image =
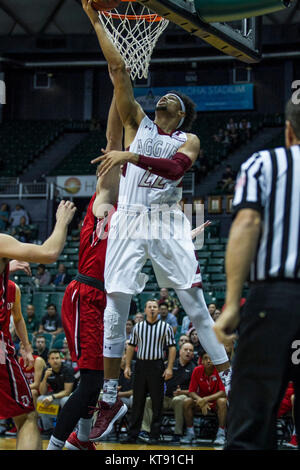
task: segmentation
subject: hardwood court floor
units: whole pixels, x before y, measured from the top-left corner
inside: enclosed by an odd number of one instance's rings
[[[186,451],[193,450],[191,451],[204,450],[221,450],[221,448],[214,448],[213,446],[209,446],[209,443],[203,443],[203,446],[190,446],[186,445],[176,446],[168,445],[167,443],[162,445],[152,445],[154,446],[143,444],[122,444],[115,442],[104,442],[96,444],[96,449],[100,451],[111,450],[137,450],[141,451],[143,450],[147,451],[154,450],[179,450]],[[16,450],[16,438],[12,437],[0,437],[0,451],[7,450]],[[46,450],[48,445],[49,440],[43,439],[43,449]]]

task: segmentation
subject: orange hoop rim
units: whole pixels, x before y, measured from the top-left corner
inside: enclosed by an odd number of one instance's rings
[[[159,22],[163,20],[164,18],[154,13],[153,14],[141,15],[130,15],[114,13],[108,10],[100,10],[100,13],[104,15],[105,16],[110,17],[116,19],[120,19],[125,20],[123,19],[134,20],[138,20],[143,19],[149,22]],[[126,3],[133,3],[137,0],[121,0],[121,2]]]

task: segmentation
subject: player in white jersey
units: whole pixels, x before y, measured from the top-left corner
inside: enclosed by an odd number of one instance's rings
[[[120,415],[122,405],[117,398],[119,368],[125,342],[125,327],[132,296],[142,292],[148,277],[140,271],[150,257],[159,286],[174,288],[183,307],[196,329],[203,348],[207,351],[219,372],[227,390],[231,373],[230,364],[224,347],[218,342],[212,327],[214,323],[208,311],[203,294],[200,271],[190,234],[191,228],[187,219],[177,204],[181,198],[180,184],[185,173],[197,159],[200,148],[200,142],[197,136],[187,132],[196,115],[193,102],[186,96],[174,91],[168,93],[157,102],[155,120],[151,121],[134,98],[131,81],[122,57],[107,35],[92,5],[92,0],[82,0],[83,7],[95,30],[102,50],[114,80],[116,103],[125,131],[124,136],[125,152],[115,151],[109,152],[93,161],[101,160],[100,175],[103,176],[115,166],[123,165],[123,173],[120,181],[118,207],[111,221],[105,267],[105,284],[107,295],[107,304],[104,315],[104,374],[103,401],[100,405],[100,413],[103,417],[102,424],[93,430],[90,437],[95,441],[105,436],[112,423]]]

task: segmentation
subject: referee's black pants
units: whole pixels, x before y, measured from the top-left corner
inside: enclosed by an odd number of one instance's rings
[[[251,287],[241,318],[238,344],[232,367],[232,381],[227,420],[227,441],[226,450],[240,449],[249,450],[268,450],[277,448],[276,423],[278,410],[289,380],[294,380],[295,398],[294,412],[296,428],[299,443],[300,436],[300,284],[292,282],[274,282],[257,284]]]
[[[152,402],[153,416],[150,431],[150,436],[153,438],[159,438],[160,433],[161,421],[164,393],[164,381],[163,374],[165,369],[163,360],[141,360],[137,359],[135,366],[133,388],[133,403],[131,413],[131,417],[129,429],[129,437],[137,437],[140,431],[142,422],[147,394],[149,392]]]

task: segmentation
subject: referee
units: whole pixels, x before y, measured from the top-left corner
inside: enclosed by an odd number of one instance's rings
[[[172,370],[176,354],[176,343],[172,327],[164,321],[158,319],[159,309],[157,300],[149,300],[145,305],[146,320],[139,323],[134,326],[127,348],[126,355],[125,377],[130,378],[131,374],[131,362],[137,345],[137,357],[135,368],[133,386],[133,402],[128,437],[121,442],[128,443],[135,443],[141,427],[147,393],[149,392],[152,402],[153,415],[151,424],[150,435],[150,442],[158,441],[160,434],[161,417],[164,395],[164,381],[170,379],[173,374]],[[167,369],[165,368],[164,361],[164,346],[169,348]]]
[[[233,363],[233,372],[229,405],[226,449],[261,450],[277,449],[276,424],[277,412],[289,380],[293,380],[295,388],[295,423],[299,443],[300,431],[300,370],[295,349],[300,339],[300,105],[294,104],[291,99],[286,106],[285,148],[261,151],[255,154],[242,165],[237,180],[233,204],[235,219],[231,228],[226,255],[227,290],[226,295],[226,307],[214,325],[215,332],[220,342],[226,344],[234,339],[232,333],[239,323],[239,336],[237,348]],[[250,290],[243,312],[239,316],[239,304],[243,286],[249,274]]]

